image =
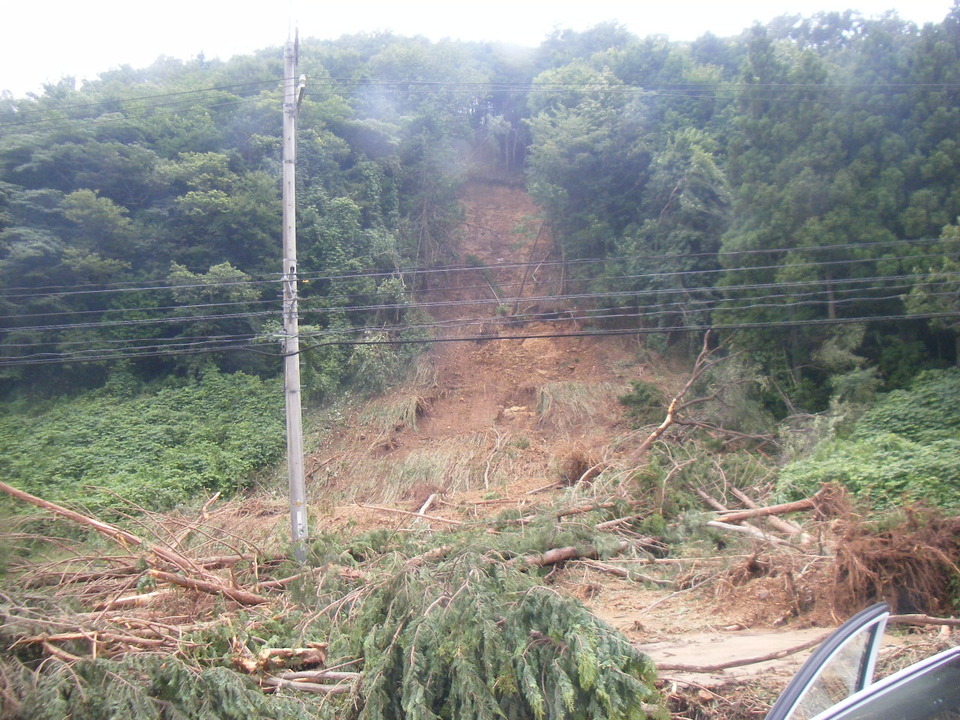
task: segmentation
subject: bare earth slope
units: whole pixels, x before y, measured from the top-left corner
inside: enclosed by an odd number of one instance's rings
[[[465,220],[453,265],[471,268],[435,275],[422,291],[419,300],[431,303],[431,316],[450,324],[447,334],[468,340],[437,343],[422,357],[415,379],[375,399],[349,420],[350,429],[324,438],[307,463],[311,482],[341,495],[342,504],[325,502],[324,529],[408,528],[417,519],[371,507],[378,504],[413,513],[434,493],[429,515],[453,522],[544,502],[593,467],[614,461],[641,436],[629,426],[617,401],[633,379],[651,380],[670,390],[682,382],[682,376],[651,364],[635,340],[615,337],[507,337],[573,333],[580,326],[543,297],[562,291],[554,244],[541,224],[530,198],[521,189],[475,182],[463,194]],[[785,628],[784,578],[773,578],[738,588],[711,585],[707,591],[664,589],[614,577],[586,566],[558,571],[554,586],[581,599],[593,612],[633,640],[659,663],[704,666],[800,646],[824,634],[824,628]],[[773,689],[782,687],[808,653],[803,651],[778,660],[710,674],[663,673],[669,678],[710,688],[760,674]],[[522,315],[523,323],[510,322],[510,315]]]

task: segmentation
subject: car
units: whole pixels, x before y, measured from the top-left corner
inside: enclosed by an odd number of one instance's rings
[[[960,720],[960,647],[955,647],[916,663],[886,678],[874,681],[877,654],[890,611],[886,603],[878,603],[853,616],[826,639],[799,670],[767,714],[767,720]]]

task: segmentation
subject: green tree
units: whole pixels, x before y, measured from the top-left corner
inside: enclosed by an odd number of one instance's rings
[[[954,361],[960,366],[960,223],[944,227],[940,237],[941,243],[936,247],[939,257],[935,254],[933,261],[924,266],[915,268],[915,272],[920,278],[912,288],[906,299],[906,305],[909,312],[916,315],[931,316],[930,324],[935,328],[950,332],[954,339]]]

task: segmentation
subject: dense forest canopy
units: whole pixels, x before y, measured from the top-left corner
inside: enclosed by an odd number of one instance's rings
[[[298,127],[298,210],[306,374],[309,391],[318,397],[353,379],[371,384],[406,351],[344,341],[430,338],[414,298],[419,269],[461,263],[448,244],[459,217],[457,191],[467,179],[525,184],[545,215],[568,264],[567,290],[604,322],[635,327],[668,345],[710,326],[725,328],[769,380],[768,404],[775,413],[826,407],[831,392],[900,388],[918,371],[957,361],[957,223],[960,201],[960,6],[939,23],[918,27],[891,14],[868,19],[853,12],[784,17],[729,38],[706,35],[691,43],[633,36],[612,22],[584,32],[557,31],[535,49],[375,34],[300,43],[300,69],[309,78]],[[194,376],[208,368],[273,377],[278,370],[282,51],[277,47],[227,61],[161,59],[147,69],[120,68],[76,89],[69,79],[27,98],[0,101],[0,390],[8,397],[97,389],[118,373],[141,381]]]

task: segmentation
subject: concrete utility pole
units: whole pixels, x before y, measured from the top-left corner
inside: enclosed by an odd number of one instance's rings
[[[308,527],[304,475],[299,342],[295,195],[296,141],[296,120],[304,85],[296,84],[298,57],[298,42],[287,41],[284,52],[283,153],[282,182],[283,210],[283,265],[282,272],[284,344],[284,371],[289,489],[291,520],[291,535],[295,558],[300,562],[306,561],[305,541],[308,534]]]

